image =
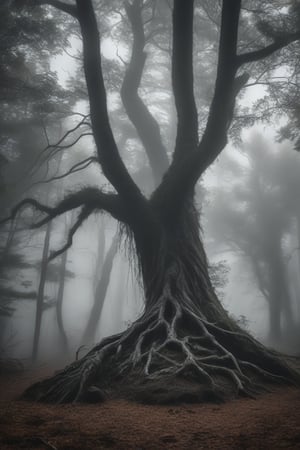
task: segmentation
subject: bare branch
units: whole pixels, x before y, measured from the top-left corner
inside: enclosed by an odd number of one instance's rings
[[[32,174],[36,172],[42,165],[44,163],[51,157],[47,153],[49,150],[54,149],[61,148],[62,143],[66,140],[66,138],[74,132],[78,130],[81,126],[85,125],[90,126],[90,125],[86,120],[89,115],[83,115],[81,121],[77,123],[74,127],[67,131],[55,144],[51,144],[48,142],[46,147],[39,153],[31,165],[28,174]],[[78,142],[79,139],[78,139],[70,145],[67,148],[73,145]]]
[[[130,22],[133,34],[133,41],[131,58],[125,74],[121,90],[121,98],[127,114],[136,129],[144,147],[151,167],[156,187],[160,182],[169,165],[166,149],[163,144],[160,133],[160,129],[158,124],[141,98],[138,93],[146,59],[146,55],[144,48],[146,43],[142,18],[142,9],[139,1],[132,4],[126,3],[125,7],[128,18]]]
[[[119,53],[119,48],[117,45],[116,54],[119,59],[124,65],[126,68],[127,64],[127,63],[122,57]]]
[[[153,36],[149,37],[149,41],[150,39],[152,44],[153,45],[157,48],[163,52],[168,54],[169,56],[171,53],[171,48],[170,43],[168,48],[163,47],[160,43],[155,40]]]
[[[83,170],[89,166],[93,163],[97,162],[98,164],[98,158],[93,156],[85,159],[75,164],[66,172],[60,175],[54,176],[49,179],[45,180],[38,181],[32,184],[31,187],[42,184],[47,184],[51,182],[65,178],[70,175],[82,170]]]
[[[68,144],[64,145],[59,145],[51,146],[53,147],[51,151],[44,159],[35,170],[33,173],[40,169],[43,164],[46,163],[47,165],[46,176],[48,173],[49,166],[49,161],[53,158],[60,152],[64,150],[68,149],[72,147],[79,142],[82,138],[94,135],[90,132],[88,133],[83,133],[78,136],[74,141]],[[95,158],[98,162],[99,162],[97,158]]]
[[[300,39],[300,31],[296,32],[298,33],[288,34],[279,37],[271,44],[261,49],[254,51],[238,55],[237,60],[238,66],[263,59],[271,55],[275,52]]]
[[[49,138],[46,125],[45,126],[43,119],[42,122],[42,126],[44,135],[48,146],[50,145]]]
[[[75,234],[80,227],[87,218],[93,213],[94,209],[88,206],[84,206],[81,210],[75,222],[71,228],[68,234],[68,238],[66,243],[63,247],[56,251],[52,252],[51,253],[48,259],[49,262],[57,257],[63,253],[71,247],[73,243],[73,238]]]
[[[32,198],[26,198],[16,205],[12,210],[10,216],[0,221],[0,224],[4,223],[10,220],[14,220],[19,211],[21,211],[25,206],[30,206],[47,215],[44,218],[32,225],[32,228],[38,228],[59,216],[67,212],[80,207],[88,207],[94,210],[102,210],[108,212],[115,218],[123,222],[126,222],[126,214],[118,195],[109,193],[104,193],[96,188],[89,187],[74,193],[72,193],[65,198],[54,207],[47,206]]]
[[[99,33],[95,14],[91,0],[76,0],[78,15],[83,42],[83,61],[89,99],[90,106],[92,127],[95,141],[100,163],[105,176],[111,183],[127,203],[135,202],[137,207],[141,206],[145,210],[145,200],[142,194],[130,176],[120,156],[112,131],[109,121],[107,106],[106,93],[103,77],[101,63]]]
[[[204,134],[198,148],[198,153],[192,163],[195,168],[194,183],[198,178],[216,158],[226,145],[227,141],[227,132],[232,120],[236,97],[241,89],[250,77],[245,73],[236,78],[237,67],[237,54],[238,30],[241,0],[229,0],[223,3],[222,11],[217,72],[217,76],[215,84],[215,89]]]
[[[209,20],[209,21],[215,25],[216,29],[219,29],[220,27],[220,23],[218,21],[209,10],[208,5],[204,3],[201,6],[202,9],[205,14]]]
[[[81,61],[80,62],[82,61],[82,57],[77,55],[73,55],[65,48],[62,50],[71,58],[77,61]]]
[[[153,195],[153,201],[159,203],[161,195],[166,195],[169,199],[169,204],[175,208],[178,214],[178,207],[180,204],[180,199],[184,200],[187,191],[192,192],[197,181],[210,164],[214,161],[225,146],[227,142],[227,135],[228,127],[232,119],[235,101],[235,98],[243,84],[247,82],[248,78],[246,74],[236,77],[237,67],[236,57],[238,34],[238,29],[241,0],[229,0],[223,2],[219,48],[219,54],[217,70],[217,76],[215,84],[215,90],[211,105],[205,130],[196,152],[192,152],[182,159],[180,165],[172,164],[161,185]],[[183,4],[179,0],[175,0],[174,6]],[[171,199],[176,198],[177,202],[175,206]],[[180,16],[176,19],[180,22]]]
[[[68,4],[63,2],[59,0],[36,0],[36,3],[39,5],[49,5],[54,7],[74,17],[74,18],[78,18],[77,9],[75,5]]]
[[[36,200],[32,198],[26,198],[20,202],[11,210],[11,214],[7,217],[3,219],[0,221],[0,225],[1,225],[16,218],[18,213],[26,206],[31,206],[37,209],[41,212],[45,213],[49,213],[50,209],[49,207],[40,203]]]

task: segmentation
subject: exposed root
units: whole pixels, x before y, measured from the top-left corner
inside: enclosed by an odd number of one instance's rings
[[[233,331],[208,322],[193,311],[168,297],[156,307],[146,313],[126,331],[104,340],[84,357],[50,378],[34,385],[25,392],[24,397],[40,401],[55,402],[101,401],[108,397],[119,396],[151,402],[198,401],[202,399],[219,401],[241,395],[252,397],[265,390],[271,383],[297,383],[299,379],[298,374],[286,364],[282,358],[268,350],[248,335],[240,330]],[[258,363],[253,362],[255,353]]]

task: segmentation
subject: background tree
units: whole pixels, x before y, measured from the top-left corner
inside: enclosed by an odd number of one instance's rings
[[[82,339],[82,344],[87,345],[94,343],[95,335],[100,320],[103,307],[106,296],[108,285],[109,285],[113,262],[117,252],[118,237],[117,233],[113,238],[107,251],[102,265],[99,264],[99,256],[97,259],[96,269],[97,271],[97,277],[95,277],[95,281],[94,302],[90,312],[89,318]],[[99,248],[98,255],[103,258],[104,249]],[[98,273],[100,270],[100,278]]]
[[[223,171],[228,174],[227,178],[235,181],[216,188],[211,199],[212,205],[207,219],[210,232],[216,237],[221,245],[227,244],[230,250],[243,255],[248,261],[258,289],[267,303],[269,311],[269,341],[273,344],[284,343],[286,333],[293,335],[298,301],[296,297],[292,300],[292,290],[296,290],[299,282],[297,277],[289,278],[287,262],[291,251],[289,242],[295,242],[295,231],[292,225],[297,215],[298,205],[293,200],[295,193],[299,191],[299,187],[294,184],[292,166],[298,167],[300,161],[298,155],[289,148],[274,151],[263,137],[259,135],[252,135],[251,140],[244,146],[242,151],[243,159],[238,159],[238,155],[225,158],[222,165]]]

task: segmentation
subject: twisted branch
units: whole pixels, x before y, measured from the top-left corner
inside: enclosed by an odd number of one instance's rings
[[[237,62],[238,66],[263,59],[271,55],[275,52],[300,39],[300,29],[298,32],[284,35],[276,38],[274,42],[263,48],[254,51],[241,54],[237,56]]]
[[[131,4],[126,1],[125,6],[128,19],[129,19],[133,35],[133,42],[130,62],[126,71],[121,89],[121,98],[127,114],[137,131],[146,152],[152,171],[155,185],[158,186],[169,165],[166,148],[163,144],[160,132],[160,128],[157,122],[139,95],[138,91],[146,62],[146,54],[144,50],[146,41],[142,16],[142,6],[140,1],[135,1]]]
[[[49,179],[37,181],[30,186],[32,187],[36,185],[45,184],[65,178],[68,176],[85,169],[95,162],[98,162],[98,158],[97,158],[93,156],[85,159],[75,164],[66,172],[60,175],[54,176]]]
[[[69,231],[67,241],[65,245],[58,250],[51,253],[48,259],[49,262],[66,251],[72,246],[73,242],[73,238],[75,234],[80,227],[87,218],[92,214],[94,210],[92,207],[88,206],[84,206],[81,210],[75,222]]]
[[[85,115],[80,122],[79,122],[72,128],[67,131],[56,143],[52,144],[49,143],[47,133],[46,136],[47,141],[47,146],[39,153],[31,165],[28,173],[32,175],[48,160],[52,157],[59,151],[63,149],[69,148],[76,144],[81,138],[87,135],[90,135],[90,133],[84,133],[77,137],[75,141],[71,144],[63,144],[67,137],[80,128],[83,125],[91,126],[86,120],[89,115]],[[49,155],[48,152],[49,150],[51,150]]]
[[[77,9],[75,5],[71,5],[63,2],[59,0],[36,0],[36,3],[39,5],[49,5],[54,7],[70,15],[75,18],[78,18]]]
[[[59,216],[67,212],[80,207],[86,207],[92,210],[102,210],[109,213],[118,220],[126,223],[126,213],[118,195],[109,193],[104,193],[98,189],[89,187],[81,190],[81,191],[71,194],[66,197],[54,207],[50,207],[41,203],[37,200],[32,198],[27,198],[18,203],[12,210],[10,215],[4,219],[0,221],[0,225],[10,220],[14,220],[19,212],[26,206],[30,206],[47,215],[45,217],[31,226],[34,229],[38,228]]]
[[[92,128],[99,158],[99,160],[105,176],[115,188],[119,194],[125,200],[128,205],[134,202],[136,208],[140,207],[143,211],[145,208],[145,200],[142,194],[130,176],[120,156],[110,125],[107,107],[106,92],[103,77],[101,61],[99,33],[94,9],[91,0],[76,0],[79,21],[83,42],[83,61],[90,106]]]

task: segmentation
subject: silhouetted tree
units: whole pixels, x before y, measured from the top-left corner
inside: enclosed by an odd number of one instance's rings
[[[242,253],[249,263],[259,290],[267,302],[269,313],[269,337],[271,343],[282,343],[284,339],[282,332],[285,319],[285,325],[284,329],[290,333],[295,329],[295,316],[293,312],[294,307],[290,293],[291,287],[288,278],[286,251],[283,243],[291,232],[291,223],[297,216],[299,207],[295,197],[300,190],[293,175],[295,165],[299,168],[300,159],[297,154],[289,149],[284,149],[275,151],[261,135],[252,135],[251,139],[243,148],[243,155],[248,158],[242,161],[228,155],[227,160],[223,161],[223,173],[227,173],[231,179],[235,178],[234,182],[215,189],[211,200],[214,206],[210,211],[208,222],[210,226],[210,231],[220,243],[229,245],[229,249],[234,252]],[[294,279],[293,284],[299,281]]]
[[[108,249],[103,262],[103,265],[97,264],[97,272],[101,267],[100,277],[98,276],[96,280],[94,294],[94,301],[90,313],[88,321],[82,339],[82,345],[88,345],[94,342],[95,336],[100,319],[103,308],[107,290],[110,280],[113,262],[117,252],[118,234],[116,234],[113,238],[109,248]],[[104,251],[103,247],[101,251]]]
[[[0,6],[0,104],[2,113],[0,121],[0,157],[1,163],[0,196],[2,215],[29,190],[32,195],[40,196],[40,192],[30,190],[31,186],[41,177],[40,166],[32,170],[38,152],[45,144],[46,128],[65,115],[69,106],[69,97],[57,82],[56,74],[50,70],[50,57],[59,52],[60,45],[66,44],[67,40],[63,38],[58,24],[51,18],[44,15],[42,8],[31,7],[23,11],[20,1],[4,0]],[[25,227],[26,218],[18,216],[11,226],[0,226],[0,313],[2,317],[1,331],[5,330],[3,315],[7,317],[12,315],[16,308],[16,300],[36,299],[36,293],[12,284],[9,279],[14,271],[28,268],[33,265],[24,261],[24,251],[20,248],[28,237],[28,231],[20,231]],[[61,106],[57,107],[59,96],[62,101]]]
[[[106,211],[123,224],[132,241],[136,253],[145,291],[145,306],[143,314],[126,331],[104,339],[85,356],[51,378],[31,387],[25,394],[30,398],[55,402],[103,399],[107,395],[116,395],[156,402],[184,400],[224,399],[241,394],[252,395],[268,382],[289,382],[297,380],[297,375],[281,357],[265,348],[243,330],[229,317],[216,296],[209,277],[206,257],[199,234],[198,216],[194,203],[195,186],[199,178],[218,156],[227,143],[227,132],[232,120],[236,96],[249,78],[242,70],[243,66],[272,55],[276,51],[299,39],[299,31],[284,31],[264,47],[249,52],[237,53],[241,0],[224,1],[222,7],[216,82],[206,125],[200,142],[198,135],[198,117],[193,90],[193,33],[194,1],[175,0],[173,8],[172,83],[177,115],[177,133],[172,162],[158,180],[159,184],[148,200],[142,193],[129,174],[121,158],[109,122],[101,63],[99,33],[92,2],[88,0],[78,0],[73,4],[51,0],[38,2],[51,4],[74,17],[79,23],[83,45],[83,61],[90,105],[90,116],[99,163],[106,178],[114,188],[115,192],[104,192],[96,188],[86,188],[70,195],[53,208],[26,199],[13,211],[12,218],[20,208],[29,203],[44,213],[45,217],[36,224],[41,226],[67,211],[80,207],[77,219],[70,232],[70,237],[94,211]],[[149,2],[134,0],[125,4],[128,16],[138,22],[139,40],[143,38],[140,18]],[[133,73],[127,92],[136,95],[141,69]],[[148,136],[142,135],[140,125],[135,124],[146,150]],[[153,124],[153,138],[158,136],[157,125]],[[150,153],[148,157],[153,171],[156,171]]]

